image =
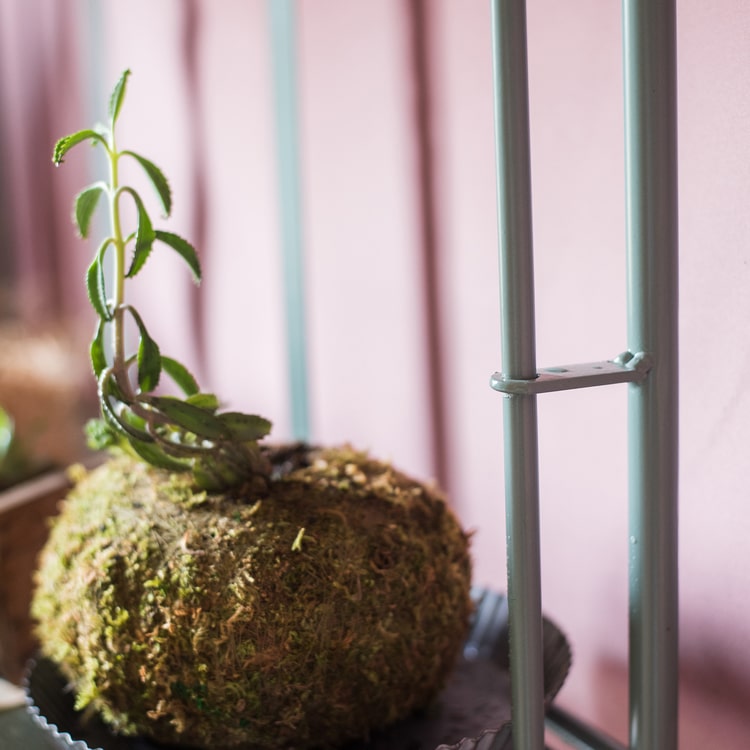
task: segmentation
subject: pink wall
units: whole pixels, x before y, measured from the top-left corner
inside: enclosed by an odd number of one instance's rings
[[[308,1],[300,3],[300,83],[313,437],[326,442],[353,441],[424,477],[435,474],[430,448],[421,272],[417,250],[420,236],[407,2]],[[750,361],[745,332],[750,315],[747,199],[750,194],[750,6],[740,0],[678,2],[681,259],[681,456],[682,748],[743,747],[750,743],[750,613],[747,564],[750,406],[744,375]],[[278,440],[290,435],[283,340],[269,48],[265,2],[129,2],[107,4],[108,51],[102,77],[108,87],[125,66],[134,70],[123,136],[165,168],[175,189],[174,231],[200,237],[207,278],[199,293],[205,333],[205,362],[189,322],[190,281],[172,258],[156,259],[138,299],[159,340],[169,330],[175,354],[192,361],[207,383],[240,407],[259,410],[275,420]],[[528,9],[539,365],[609,358],[625,348],[623,138],[619,4],[588,0],[536,0]],[[488,2],[428,2],[441,300],[452,498],[466,525],[477,529],[474,549],[476,582],[504,589],[501,402],[488,386],[489,375],[500,366],[489,18]],[[573,642],[575,665],[560,701],[624,739],[627,732],[627,634],[626,393],[614,387],[540,398],[540,423],[544,606]],[[66,89],[79,90],[75,66],[56,71]],[[50,127],[59,135],[78,125],[66,110]],[[82,33],[85,3],[65,0]],[[61,207],[73,190],[54,172]],[[192,86],[184,62],[193,59],[197,73]],[[11,0],[17,14],[27,0]]]

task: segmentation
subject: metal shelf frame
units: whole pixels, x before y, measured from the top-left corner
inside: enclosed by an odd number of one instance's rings
[[[675,0],[622,0],[624,62],[628,337],[626,353],[610,361],[537,370],[535,344],[533,250],[529,129],[526,0],[491,0],[492,21],[501,310],[502,372],[493,374],[491,386],[504,394],[503,412],[509,608],[511,651],[513,747],[517,750],[541,750],[544,746],[544,713],[541,648],[542,634],[540,564],[537,399],[539,393],[621,382],[628,383],[629,487],[629,747],[633,750],[677,750],[678,663],[678,567],[677,563],[678,477],[678,273],[676,47]],[[557,709],[547,723],[576,747],[597,749],[622,747]]]
[[[678,567],[677,563],[678,477],[678,230],[677,213],[676,0],[622,0],[625,131],[627,314],[627,350],[610,360],[537,369],[536,357],[526,15],[526,0],[491,0],[494,87],[501,316],[502,370],[491,377],[491,387],[503,394],[503,413],[512,711],[512,741],[506,733],[497,736],[498,750],[511,740],[515,750],[543,750],[545,725],[579,750],[624,750],[622,745],[555,706],[545,718],[543,686],[537,395],[564,390],[620,383],[628,385],[629,485],[629,750],[676,750],[678,689]],[[295,106],[293,0],[268,0],[272,29],[284,235],[290,371],[299,375],[291,384],[295,431],[303,439],[308,431],[302,291],[299,181]]]

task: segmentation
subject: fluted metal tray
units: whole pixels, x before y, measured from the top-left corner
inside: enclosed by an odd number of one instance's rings
[[[476,607],[463,652],[444,690],[430,708],[372,736],[368,741],[350,743],[340,750],[480,750],[510,747],[510,679],[508,661],[508,613],[506,596],[483,589],[471,591]],[[162,750],[163,746],[144,738],[127,738],[113,734],[96,716],[85,716],[73,709],[74,699],[62,676],[51,661],[41,658],[30,664],[26,676],[27,706],[33,718],[46,732],[60,750]],[[545,618],[543,632],[543,652],[545,696],[548,706],[563,684],[571,665],[571,652],[566,638],[553,623]]]

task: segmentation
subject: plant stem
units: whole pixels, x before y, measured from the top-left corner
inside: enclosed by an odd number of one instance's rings
[[[110,173],[110,184],[109,191],[111,227],[115,250],[114,293],[113,305],[114,305],[112,344],[113,344],[113,370],[116,381],[125,394],[132,398],[132,390],[127,373],[125,350],[124,319],[125,253],[125,243],[123,238],[120,219],[119,202],[120,193],[118,169],[119,154],[116,148],[114,128],[110,134],[108,154]]]

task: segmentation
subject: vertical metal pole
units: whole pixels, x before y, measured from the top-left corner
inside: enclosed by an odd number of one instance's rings
[[[83,113],[87,122],[95,122],[104,121],[106,111],[101,107],[109,92],[108,86],[103,77],[103,61],[107,60],[106,46],[103,41],[105,37],[105,18],[106,8],[96,0],[87,0],[79,9],[81,35],[84,42],[79,60],[79,70],[78,75],[83,94]],[[102,174],[106,174],[105,156],[99,148],[88,149],[88,161],[87,168],[92,181],[100,179]],[[100,230],[101,236],[106,236],[107,222],[104,211],[94,212],[92,219],[95,232]],[[105,266],[109,267],[113,260],[109,252],[105,257]]]
[[[491,0],[492,18],[499,244],[503,376],[510,378],[535,378],[536,372],[533,259],[525,0]],[[515,750],[542,750],[544,743],[544,704],[539,529],[538,449],[536,395],[504,395],[504,415],[508,582],[513,738]]]
[[[650,353],[654,365],[645,382],[629,385],[630,555],[630,746],[635,750],[677,750],[678,656],[678,579],[677,560],[678,378],[677,339],[678,269],[675,0],[623,0],[628,274],[628,335],[630,351]]]
[[[102,93],[108,90],[102,77],[103,63],[107,58],[104,42],[104,11],[101,4],[95,0],[86,0],[81,13],[85,41],[84,52],[81,56],[81,63],[80,76],[84,89],[85,114],[88,122],[95,122],[103,120],[104,114],[101,110],[101,103],[105,98]],[[91,150],[99,152],[100,148]]]
[[[294,437],[299,440],[309,440],[309,413],[307,383],[307,363],[305,327],[304,270],[302,246],[300,181],[295,41],[295,0],[268,0],[271,28],[276,116],[277,144],[282,232],[282,249],[284,280],[284,296],[286,317],[288,365],[292,415],[292,426]]]

